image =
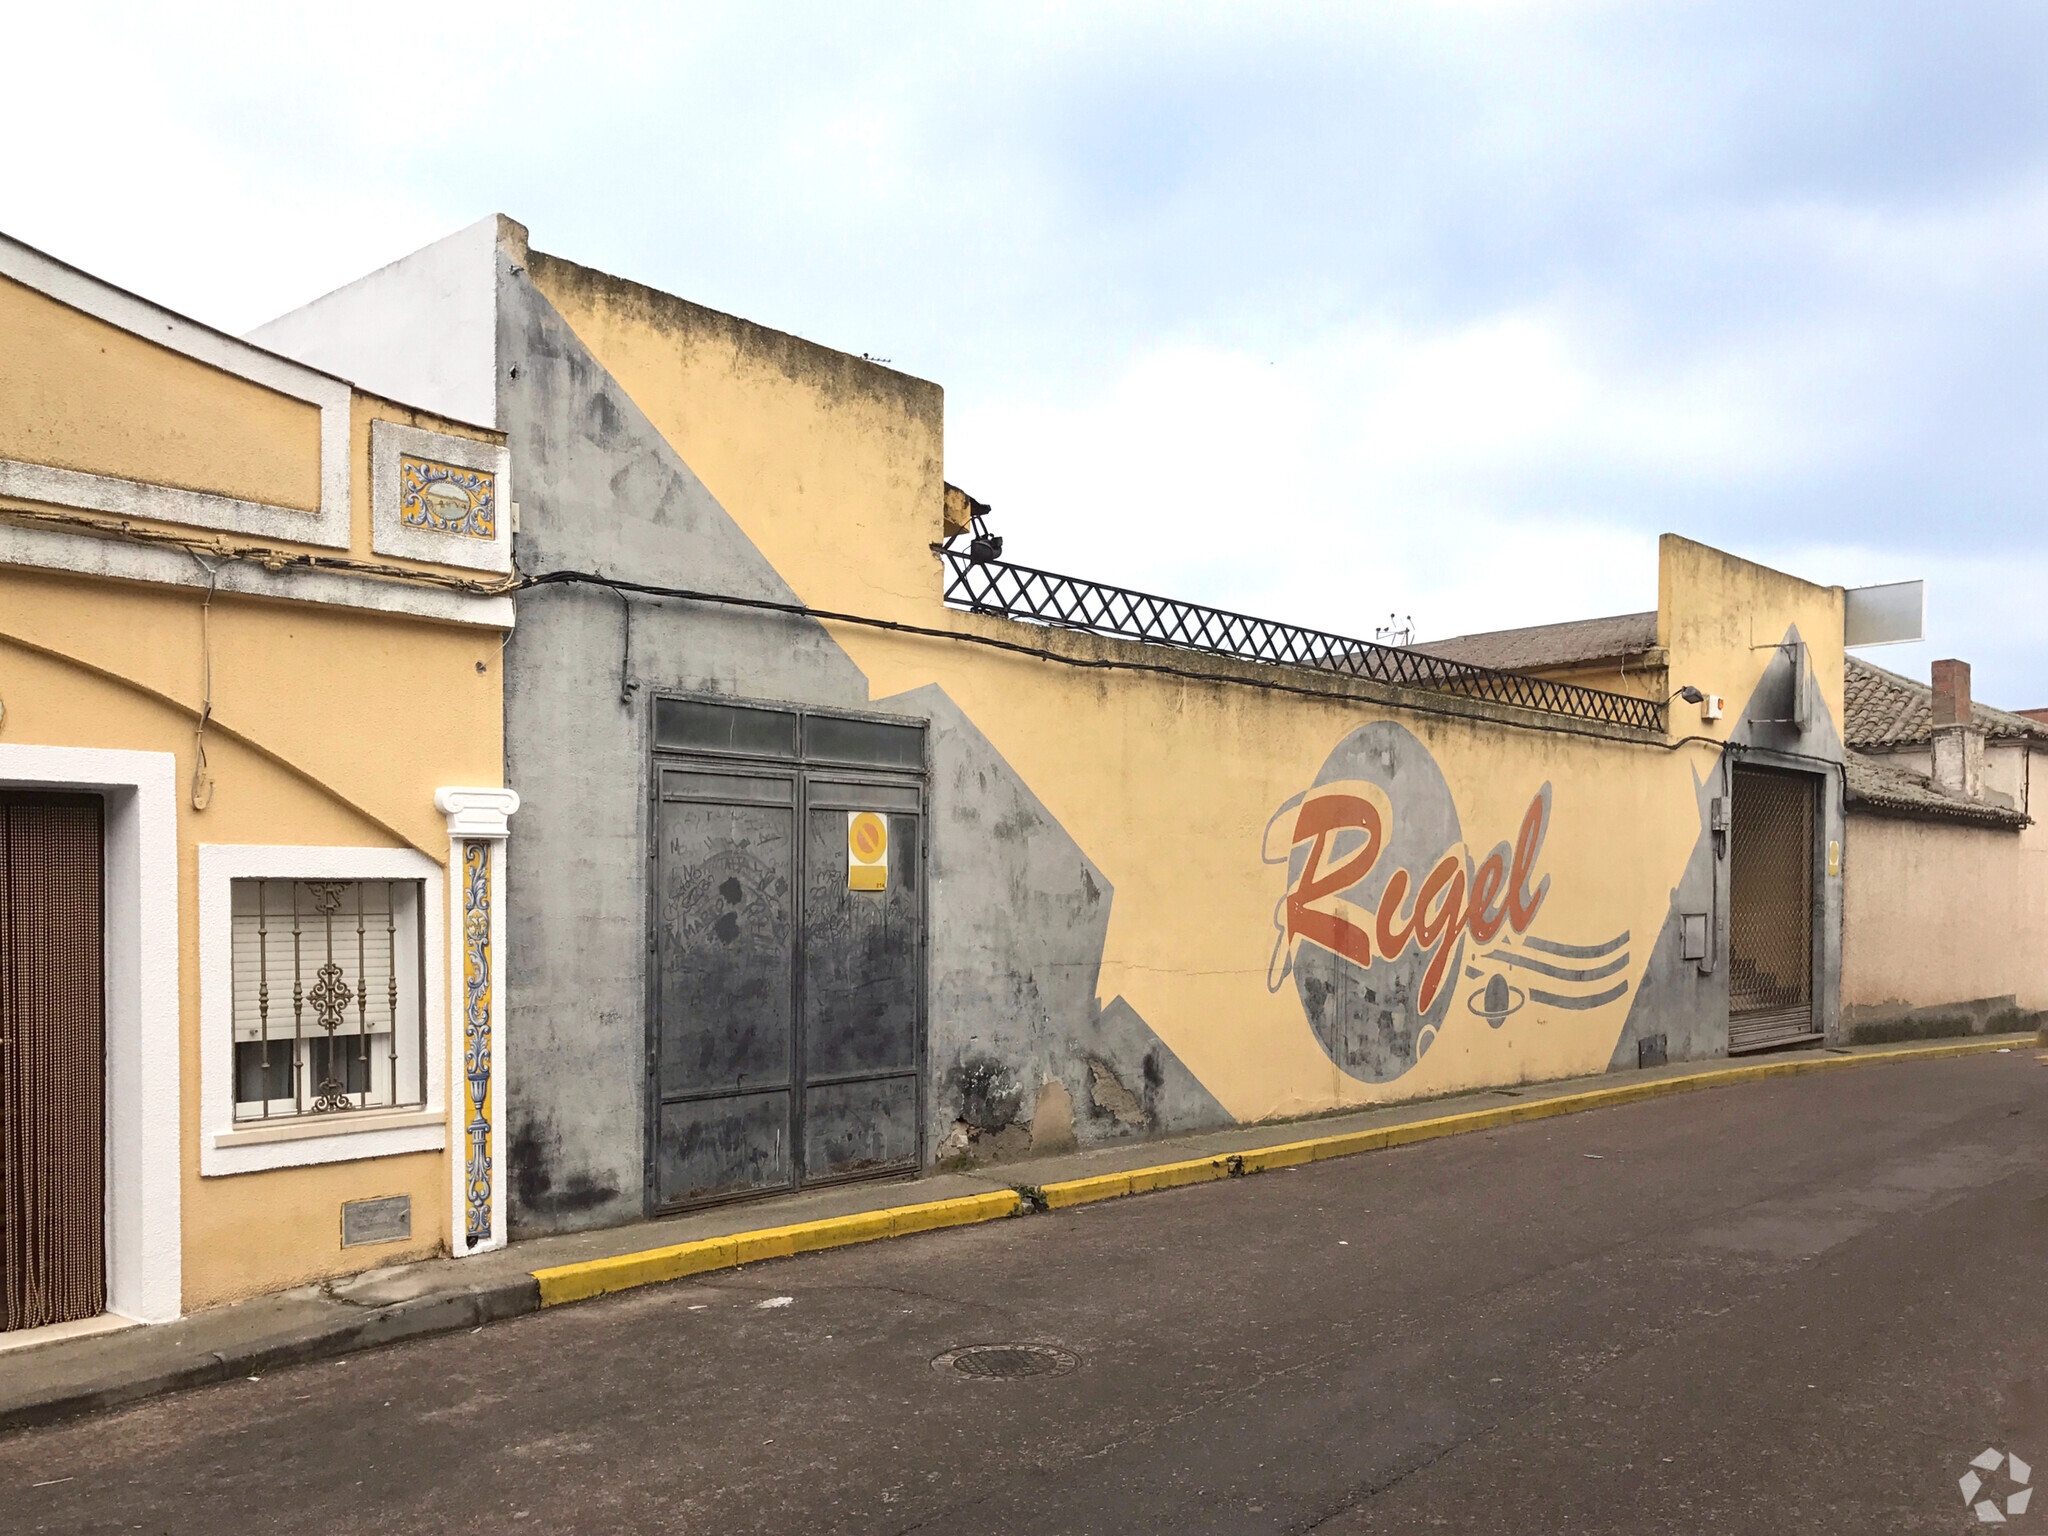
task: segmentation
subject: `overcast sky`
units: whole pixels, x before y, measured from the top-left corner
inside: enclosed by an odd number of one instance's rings
[[[0,229],[170,306],[239,332],[492,211],[511,214],[548,250],[938,381],[947,389],[947,477],[994,504],[1013,559],[1368,636],[1395,611],[1422,637],[1653,607],[1656,534],[1675,530],[1826,583],[1928,578],[1930,643],[1865,653],[1924,679],[1932,656],[1966,657],[1986,702],[2048,706],[2048,450],[2048,6],[1963,4],[1142,6],[479,6],[38,6],[11,20]]]

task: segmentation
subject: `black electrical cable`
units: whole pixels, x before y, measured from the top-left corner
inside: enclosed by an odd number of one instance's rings
[[[1276,680],[1243,677],[1115,659],[1066,656],[1053,650],[990,636],[816,608],[797,603],[649,584],[574,570],[556,570],[523,578],[519,590],[555,585],[588,585],[606,588],[623,598],[628,593],[656,599],[696,602],[860,626],[884,631],[971,644],[1082,669],[1146,673],[1192,682],[1242,686],[1327,701],[1385,704],[1386,700],[1339,691],[1309,688]],[[1669,742],[1649,742],[1561,724],[1498,720],[1509,727],[1673,750],[1694,742],[1724,748],[1732,744],[1711,737],[1691,735]],[[1461,711],[1404,699],[1397,707],[1454,719],[1476,718]]]

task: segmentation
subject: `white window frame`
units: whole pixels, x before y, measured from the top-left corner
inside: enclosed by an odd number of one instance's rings
[[[169,752],[0,743],[0,786],[34,790],[95,792],[104,798],[106,1255],[107,1312],[146,1323],[169,1322],[182,1310],[180,972],[177,759]]]
[[[207,1177],[447,1149],[446,1015],[447,975],[442,923],[435,918],[445,907],[444,870],[435,860],[413,849],[268,845],[200,845],[199,872],[201,1175]],[[426,1102],[424,1108],[372,1109],[317,1116],[289,1116],[268,1124],[234,1119],[234,1089],[232,888],[237,879],[419,881],[423,921]]]

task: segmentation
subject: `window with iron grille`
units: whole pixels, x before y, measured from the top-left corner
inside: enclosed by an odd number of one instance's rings
[[[238,878],[231,883],[232,952],[233,1116],[235,1123],[419,1106],[426,1102],[420,882],[410,880]]]

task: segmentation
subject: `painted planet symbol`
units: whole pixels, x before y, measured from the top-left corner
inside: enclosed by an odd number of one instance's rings
[[[1495,974],[1489,978],[1482,989],[1475,989],[1468,999],[1468,1007],[1472,1013],[1485,1017],[1496,1028],[1509,1015],[1520,1008],[1526,999],[1526,995],[1521,988],[1511,986],[1503,975]]]

